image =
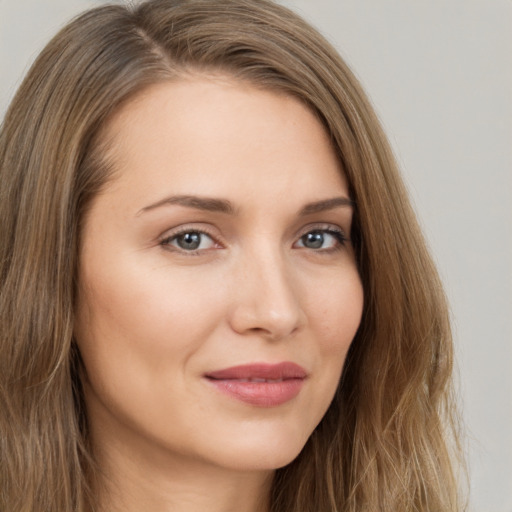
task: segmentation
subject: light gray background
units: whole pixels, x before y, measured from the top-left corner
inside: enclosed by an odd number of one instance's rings
[[[281,0],[309,19],[331,40],[355,71],[370,95],[393,144],[419,216],[444,279],[452,307],[459,363],[460,387],[468,433],[468,449],[471,474],[471,509],[475,512],[512,512],[512,83],[512,0]],[[102,2],[90,0],[0,0],[0,118],[28,66],[42,46],[64,22],[79,11]]]

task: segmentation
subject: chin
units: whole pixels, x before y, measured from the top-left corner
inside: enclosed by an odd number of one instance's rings
[[[260,450],[252,451],[248,450],[242,453],[238,452],[234,457],[224,458],[220,465],[226,468],[241,472],[268,471],[273,471],[286,466],[292,462],[299,454],[303,447],[302,445],[299,449],[289,450],[282,450],[278,453],[264,450]]]
[[[279,469],[289,464],[299,455],[306,443],[309,436],[300,433],[287,431],[275,432],[258,432],[236,439],[230,438],[229,444],[219,445],[213,456],[222,466],[239,471],[267,471]]]

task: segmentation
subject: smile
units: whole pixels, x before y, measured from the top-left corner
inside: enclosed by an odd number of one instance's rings
[[[273,383],[282,382],[285,380],[283,379],[273,379],[253,378],[250,378],[246,379],[230,379],[233,381],[245,383],[245,382],[264,383]]]
[[[305,369],[295,363],[286,362],[277,364],[254,364],[238,366],[208,373],[204,377],[219,391],[235,399],[254,406],[263,407],[275,407],[289,402],[299,394],[308,375]]]

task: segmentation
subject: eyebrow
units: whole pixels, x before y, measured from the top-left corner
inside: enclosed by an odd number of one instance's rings
[[[218,212],[232,215],[236,215],[236,210],[230,201],[220,199],[187,195],[179,195],[165,198],[155,203],[141,209],[137,214],[137,216],[145,212],[167,205],[177,205],[195,209],[213,212]]]
[[[189,195],[177,195],[168,197],[141,209],[136,216],[163,206],[172,205],[177,205],[204,211],[224,213],[230,215],[236,215],[238,211],[229,200]],[[352,208],[355,204],[353,200],[342,196],[309,203],[302,208],[299,213],[300,217],[341,207],[348,207]]]
[[[304,216],[316,213],[334,209],[340,207],[348,207],[353,208],[355,205],[354,201],[346,197],[336,197],[334,198],[328,199],[314,202],[306,204],[300,211],[300,216]]]

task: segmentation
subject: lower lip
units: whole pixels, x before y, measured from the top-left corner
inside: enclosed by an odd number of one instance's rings
[[[234,379],[207,379],[218,390],[236,399],[254,406],[265,407],[275,407],[287,403],[298,395],[304,383],[304,379],[298,378],[284,380],[279,382],[253,382],[241,381]]]

